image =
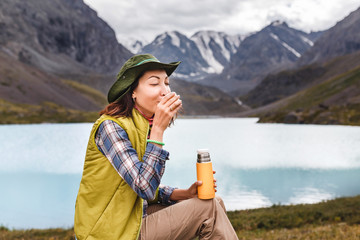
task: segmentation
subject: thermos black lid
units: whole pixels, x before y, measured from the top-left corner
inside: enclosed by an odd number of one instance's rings
[[[211,162],[209,151],[208,149],[198,149],[197,152],[197,161],[198,163]]]

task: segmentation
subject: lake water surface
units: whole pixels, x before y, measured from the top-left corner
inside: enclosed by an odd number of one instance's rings
[[[196,150],[200,148],[209,148],[218,184],[218,195],[223,197],[228,210],[255,208],[281,204],[313,203],[344,196],[352,196],[360,194],[360,127],[307,125],[261,124],[256,124],[257,119],[220,118],[216,119],[178,119],[175,125],[166,131],[164,140],[166,148],[170,153],[162,183],[181,188],[188,188],[196,179]],[[0,125],[0,224],[10,228],[32,228],[69,227],[73,226],[74,206],[82,171],[86,147],[92,124],[41,124],[19,125]]]

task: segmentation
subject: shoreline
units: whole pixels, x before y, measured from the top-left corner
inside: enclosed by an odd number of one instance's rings
[[[56,104],[49,102],[45,102],[40,105],[34,105],[8,102],[0,98],[0,125],[27,124],[56,123],[94,123],[99,116],[98,111],[87,111],[68,109]],[[295,112],[284,116],[280,114],[264,115],[262,112],[268,107],[260,107],[255,109],[251,109],[241,112],[228,113],[213,115],[179,115],[178,119],[208,119],[231,118],[258,118],[257,123],[295,124],[306,125],[312,124],[317,125],[329,125],[352,126],[360,126],[360,118],[356,121],[346,121],[342,117],[335,121],[333,116],[329,116],[327,119],[324,115],[321,121],[313,121]],[[281,117],[273,117],[278,115]]]
[[[312,204],[282,205],[274,205],[269,207],[243,210],[227,211],[228,216],[234,228],[239,236],[247,235],[268,234],[272,232],[279,234],[284,231],[288,233],[293,231],[297,232],[301,229],[322,229],[326,226],[332,228],[355,228],[360,233],[360,195],[350,197],[343,197]],[[6,226],[0,225],[0,239],[54,239],[73,239],[74,235],[73,228],[26,229],[10,229]]]

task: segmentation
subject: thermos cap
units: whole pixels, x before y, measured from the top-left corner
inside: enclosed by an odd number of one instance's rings
[[[209,162],[211,161],[209,151],[208,149],[198,149],[197,152],[197,161],[198,163]]]

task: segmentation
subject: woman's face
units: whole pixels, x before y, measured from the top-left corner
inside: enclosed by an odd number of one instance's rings
[[[149,70],[144,73],[139,79],[138,85],[133,92],[132,97],[136,99],[135,104],[140,111],[144,113],[148,118],[154,115],[157,106],[160,101],[166,94],[170,92],[169,79],[165,70]]]

